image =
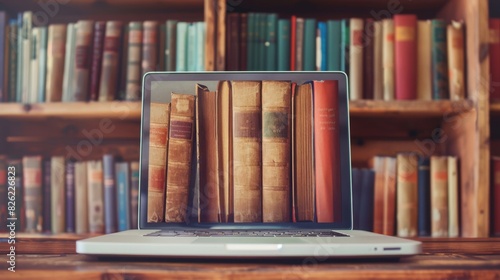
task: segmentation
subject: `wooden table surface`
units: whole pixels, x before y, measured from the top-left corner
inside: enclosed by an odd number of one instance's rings
[[[201,260],[145,258],[120,258],[102,259],[74,254],[76,236],[27,236],[18,237],[16,244],[16,273],[9,272],[5,261],[7,249],[6,239],[0,237],[0,250],[1,254],[0,279],[157,279],[161,278],[182,279],[236,279],[240,280],[253,279],[325,279],[329,278],[344,279],[374,278],[387,279],[500,279],[500,238],[476,239],[436,239],[428,238],[419,240],[423,241],[424,254],[405,258],[398,261],[390,260],[330,260],[298,259],[278,260],[274,259],[260,260]]]

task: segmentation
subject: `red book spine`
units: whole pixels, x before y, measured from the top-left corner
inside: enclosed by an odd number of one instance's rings
[[[395,95],[397,100],[409,100],[416,99],[417,76],[416,59],[417,55],[416,42],[416,33],[417,17],[414,15],[394,15],[395,35],[395,80],[396,88]]]
[[[500,158],[493,157],[493,165],[492,196],[492,202],[491,200],[492,208],[492,234],[495,236],[500,236]]]
[[[338,121],[338,83],[335,79],[327,81],[313,81],[314,97],[314,134],[316,198],[316,206],[317,222],[326,223],[340,221],[341,215],[340,171],[340,160]]]
[[[292,16],[291,19],[291,27],[290,46],[290,70],[293,71],[295,70],[296,58],[296,21],[297,17],[296,16]]]
[[[106,23],[104,21],[100,21],[95,23],[94,30],[93,49],[92,53],[90,85],[90,101],[96,101],[98,98],[100,80],[101,72],[101,67],[103,51],[103,47]]]
[[[490,19],[489,21],[490,39],[489,49],[490,61],[493,63],[490,63],[490,100],[500,100],[500,66],[496,62],[500,61],[500,19]]]

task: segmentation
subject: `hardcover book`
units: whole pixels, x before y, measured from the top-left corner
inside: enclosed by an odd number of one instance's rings
[[[117,194],[117,207],[118,211],[117,215],[118,219],[118,231],[122,231],[130,229],[130,182],[129,180],[130,176],[129,169],[129,162],[119,162],[115,164],[115,170]]]
[[[108,21],[106,24],[106,28],[103,49],[103,56],[101,68],[101,73],[98,97],[99,101],[111,101],[115,99],[118,91],[119,64],[121,40],[122,36],[122,22],[118,21]]]
[[[65,161],[64,157],[60,156],[53,156],[51,159],[51,186],[52,184],[51,193],[51,214],[52,232],[53,234],[62,233],[65,231],[66,211],[66,206],[65,204],[66,200],[65,185]]]
[[[75,233],[75,163],[70,161],[66,162],[65,175],[65,186],[66,204],[65,202],[66,208],[66,232],[71,233]]]
[[[431,20],[419,20],[417,23],[417,36],[418,40],[417,45],[418,46],[417,51],[417,99],[422,100],[432,100],[432,86],[431,75],[432,71],[431,64]]]
[[[431,26],[432,32],[431,38],[432,46],[432,72],[433,94],[433,99],[438,100],[445,99],[449,99],[448,84],[448,62],[447,64],[446,22],[443,20],[432,20]]]
[[[103,180],[103,170],[102,161],[87,161],[87,176],[88,190],[88,206],[89,214],[88,212],[89,233],[100,234],[104,234],[104,213]]]
[[[349,94],[350,100],[359,100],[363,98],[363,57],[363,51],[364,47],[363,42],[364,22],[363,19],[357,18],[351,18],[349,23],[350,33],[349,65]]]
[[[97,21],[94,25],[92,52],[90,79],[89,99],[92,101],[97,101],[98,99],[100,82],[101,74],[102,60],[104,44],[104,39],[106,26],[106,22],[102,21]]]
[[[130,179],[130,229],[138,229],[138,216],[139,182],[139,161],[131,161],[130,164],[130,170],[131,174]]]
[[[24,197],[26,228],[25,229],[26,232],[42,232],[43,218],[42,205],[42,160],[41,156],[27,156],[22,159],[23,165]]]
[[[135,101],[140,100],[141,94],[142,75],[141,62],[142,62],[141,58],[143,34],[143,29],[142,22],[130,22],[128,26],[128,46],[126,84],[126,94],[125,99],[131,101]]]
[[[87,162],[81,161],[83,162],[76,162],[75,165],[75,214],[76,214],[75,221],[75,232],[78,234],[84,234],[89,232],[89,220],[88,216],[89,212],[88,205],[88,189]]]
[[[449,87],[449,95],[451,100],[460,100],[465,98],[465,61],[464,47],[465,49],[464,40],[464,30],[462,22],[453,21],[452,23],[447,26],[447,51],[448,55]]]
[[[431,232],[430,221],[430,182],[430,162],[429,158],[425,157],[420,157],[418,165],[418,236],[430,236]]]
[[[431,237],[448,237],[448,230],[449,226],[448,221],[448,183],[449,185],[448,176],[448,158],[445,156],[432,156],[430,160],[431,172]]]
[[[46,93],[45,102],[54,102],[61,101],[63,89],[63,79],[66,45],[66,38],[67,26],[64,24],[55,24],[48,27],[48,37],[46,79]]]
[[[219,178],[219,187],[221,194],[220,198],[221,222],[234,222],[233,209],[233,186],[232,151],[233,153],[232,144],[233,140],[232,135],[232,102],[231,85],[229,81],[222,81],[218,83],[217,118],[217,141],[219,173],[221,171]]]
[[[77,22],[76,29],[76,37],[75,35],[76,44],[74,56],[74,72],[72,92],[72,101],[84,101],[88,100],[89,96],[90,73],[91,69],[91,53],[93,34],[94,22],[90,20],[81,20]]]
[[[397,231],[397,235],[401,237],[413,237],[417,236],[417,223],[418,211],[417,213],[418,195],[417,185],[418,179],[418,159],[416,155],[412,153],[408,154],[404,153],[397,154]]]
[[[383,19],[382,22],[382,53],[383,75],[383,92],[384,100],[389,101],[395,99],[395,61],[394,54],[395,56],[394,47],[395,49],[394,21],[391,19]]]
[[[417,60],[417,19],[415,15],[407,14],[398,14],[394,16],[395,44],[394,43],[395,64],[395,96],[397,100],[414,100],[417,96]]]

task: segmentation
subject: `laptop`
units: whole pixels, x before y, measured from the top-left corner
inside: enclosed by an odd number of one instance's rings
[[[353,230],[349,118],[348,78],[344,72],[150,72],[143,77],[142,112],[141,125],[139,202],[138,211],[138,229],[124,231],[80,240],[76,242],[76,252],[82,254],[104,256],[143,256],[205,258],[235,258],[296,257],[339,258],[353,257],[366,258],[390,257],[397,258],[421,253],[421,242],[359,230]],[[199,187],[199,174],[196,151],[193,151],[191,179],[190,201],[191,209],[188,219],[183,222],[148,222],[147,212],[148,206],[149,142],[151,103],[170,103],[172,92],[195,94],[195,85],[200,84],[212,91],[218,90],[220,81],[286,81],[292,84],[300,85],[313,81],[334,81],[338,102],[338,132],[339,170],[331,170],[332,174],[340,174],[338,196],[334,207],[337,214],[334,220],[318,222],[317,216],[307,221],[298,221],[294,219],[278,222],[233,222],[200,222],[199,215],[200,210],[199,197],[195,194]],[[290,183],[290,188],[300,188]],[[295,211],[291,211],[292,215],[296,215]]]

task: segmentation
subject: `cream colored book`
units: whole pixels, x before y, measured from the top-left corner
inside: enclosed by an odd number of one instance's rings
[[[457,157],[453,156],[448,156],[448,233],[449,237],[458,237],[459,235],[458,205],[458,162]]]
[[[383,66],[382,59],[383,55],[382,54],[383,38],[382,21],[375,21],[374,24],[374,67],[373,71],[374,83],[374,100],[383,100]]]
[[[51,158],[51,172],[50,170],[51,178],[51,225],[53,234],[63,233],[65,230],[66,208],[65,203],[66,199],[65,188],[65,161],[64,157],[60,156],[55,156]]]
[[[363,19],[357,18],[351,18],[349,23],[350,31],[350,43],[349,60],[350,64],[349,66],[350,96],[350,100],[358,100],[362,99],[363,95],[363,46],[362,42],[363,30]]]
[[[75,230],[77,234],[84,234],[89,232],[88,203],[88,183],[87,176],[88,178],[87,169],[87,162],[75,162],[75,205],[76,215],[75,219],[76,221],[76,226]]]
[[[382,34],[383,39],[382,42],[382,46],[383,80],[383,92],[384,100],[388,101],[395,99],[395,77],[394,71],[395,65],[394,54],[394,23],[392,19],[384,19],[382,22]]]
[[[447,26],[447,48],[448,56],[449,86],[450,100],[459,100],[465,98],[465,88],[464,65],[464,36],[463,23],[454,21]]]
[[[401,237],[413,237],[417,236],[417,222],[418,198],[417,187],[418,159],[415,153],[403,153],[397,155],[397,231],[397,235]]]
[[[430,158],[431,180],[431,237],[448,237],[448,169],[447,156],[433,156]]]
[[[419,20],[417,27],[417,95],[417,99],[422,100],[432,100],[432,93],[431,70],[431,20]]]

